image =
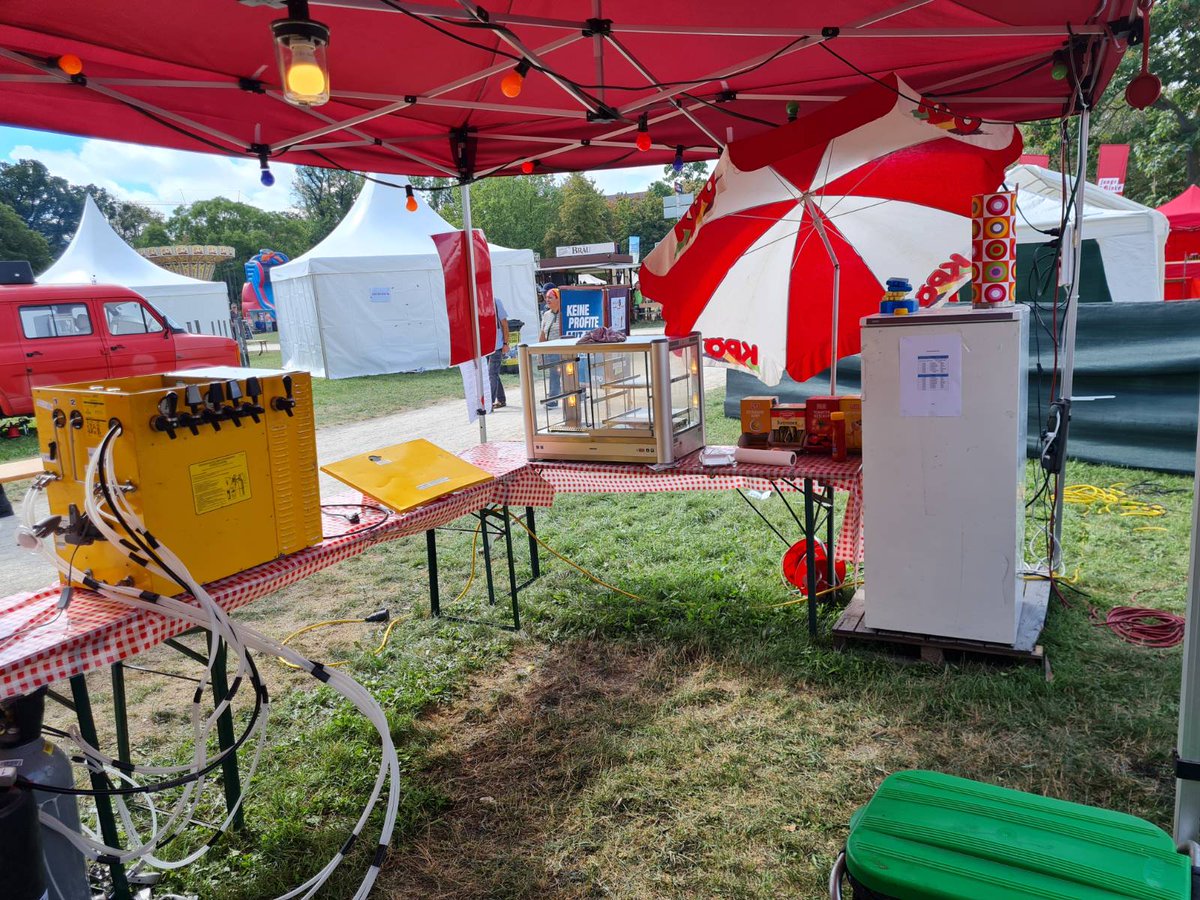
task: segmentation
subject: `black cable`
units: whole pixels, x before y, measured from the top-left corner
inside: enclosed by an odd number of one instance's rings
[[[508,28],[500,24],[475,20],[460,20],[437,16],[433,17],[422,16],[404,8],[391,0],[379,0],[384,4],[459,42],[518,62],[524,60],[529,63],[531,69],[553,76],[580,90],[642,91],[652,89],[704,84],[713,81],[735,77],[755,71],[769,64],[803,41],[811,40],[819,35],[803,35],[796,37],[761,61],[726,75],[720,79],[703,77],[676,81],[648,81],[641,85],[589,84],[574,81],[547,67],[536,63],[518,54],[496,48],[491,48],[454,34],[434,24],[432,20],[464,28],[482,29],[495,33],[502,33],[516,39],[516,35]],[[580,23],[581,29],[587,23]]]
[[[687,92],[681,92],[681,95],[701,104],[706,107],[722,113],[731,117],[772,128],[777,127],[777,123],[757,117],[735,111],[726,107],[722,104],[710,102]]]
[[[239,750],[253,732],[263,705],[263,689],[254,690],[255,705],[246,729],[234,743],[202,768],[170,780],[147,785],[93,789],[56,786],[39,782],[34,783],[18,775],[17,784],[28,789],[64,795],[97,797],[118,795],[125,796],[137,794],[154,793],[180,787],[199,780],[209,774]],[[252,682],[261,686],[261,678],[250,652],[244,654],[250,669]],[[112,766],[120,770],[122,766]]]
[[[343,503],[339,504],[321,504],[322,511],[338,508],[358,508],[364,510],[383,514],[383,518],[378,521],[355,530],[333,535],[322,535],[322,540],[328,540],[345,537],[355,536],[376,530],[389,521],[391,517],[391,511],[383,507],[364,503]],[[329,511],[329,515],[346,519],[351,524],[358,524],[347,515]]]
[[[850,69],[880,86],[891,91],[903,99],[919,105],[925,102],[921,98],[909,96],[898,88],[862,69],[831,48],[826,41],[817,45],[823,50],[840,61]],[[1014,121],[989,119],[976,116],[969,117],[975,119],[984,124],[1009,125],[1015,126],[1019,123]]]

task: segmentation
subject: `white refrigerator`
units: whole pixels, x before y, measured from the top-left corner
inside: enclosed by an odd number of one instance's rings
[[[865,548],[864,625],[873,629],[1006,644],[1016,642],[1023,595],[1028,327],[1028,308],[1016,306],[987,310],[942,308],[902,317],[877,315],[862,319],[864,523]]]

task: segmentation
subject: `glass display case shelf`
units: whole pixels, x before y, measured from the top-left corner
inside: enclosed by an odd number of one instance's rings
[[[619,461],[642,460],[651,463],[668,463],[704,446],[702,354],[699,334],[675,338],[655,335],[609,344],[578,344],[573,338],[519,346],[527,448],[529,459],[593,459]]]

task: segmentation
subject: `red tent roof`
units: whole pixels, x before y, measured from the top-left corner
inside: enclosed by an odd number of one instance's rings
[[[1168,218],[1172,231],[1189,231],[1200,230],[1200,187],[1191,184],[1181,195],[1156,208]]]
[[[400,0],[312,0],[312,17],[329,25],[332,101],[316,110],[299,109],[282,101],[269,23],[286,15],[279,0],[125,0],[109,4],[89,0],[6,0],[0,7],[0,120],[7,124],[169,147],[253,155],[252,145],[267,145],[273,157],[296,163],[413,174],[515,174],[524,160],[538,160],[542,172],[670,162],[681,145],[687,160],[715,157],[723,144],[785,122],[787,101],[798,101],[800,116],[866,84],[867,76],[894,72],[922,94],[944,100],[958,113],[1015,121],[1052,117],[1069,110],[1070,82],[1051,79],[1051,54],[1074,39],[1084,78],[1103,91],[1125,48],[1124,37],[1137,0],[864,0],[734,3],[722,0],[507,0],[486,11],[469,0],[411,3]],[[518,99],[503,97],[499,81],[522,56],[535,62]],[[68,52],[82,58],[85,68],[74,84],[52,62]],[[637,118],[647,113],[653,149],[639,153],[634,146]]]

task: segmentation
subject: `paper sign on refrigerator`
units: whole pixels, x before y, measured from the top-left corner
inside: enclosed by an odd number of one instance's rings
[[[914,337],[902,337],[899,345],[900,415],[906,417],[960,417],[962,413],[962,339],[960,334],[951,333]]]

